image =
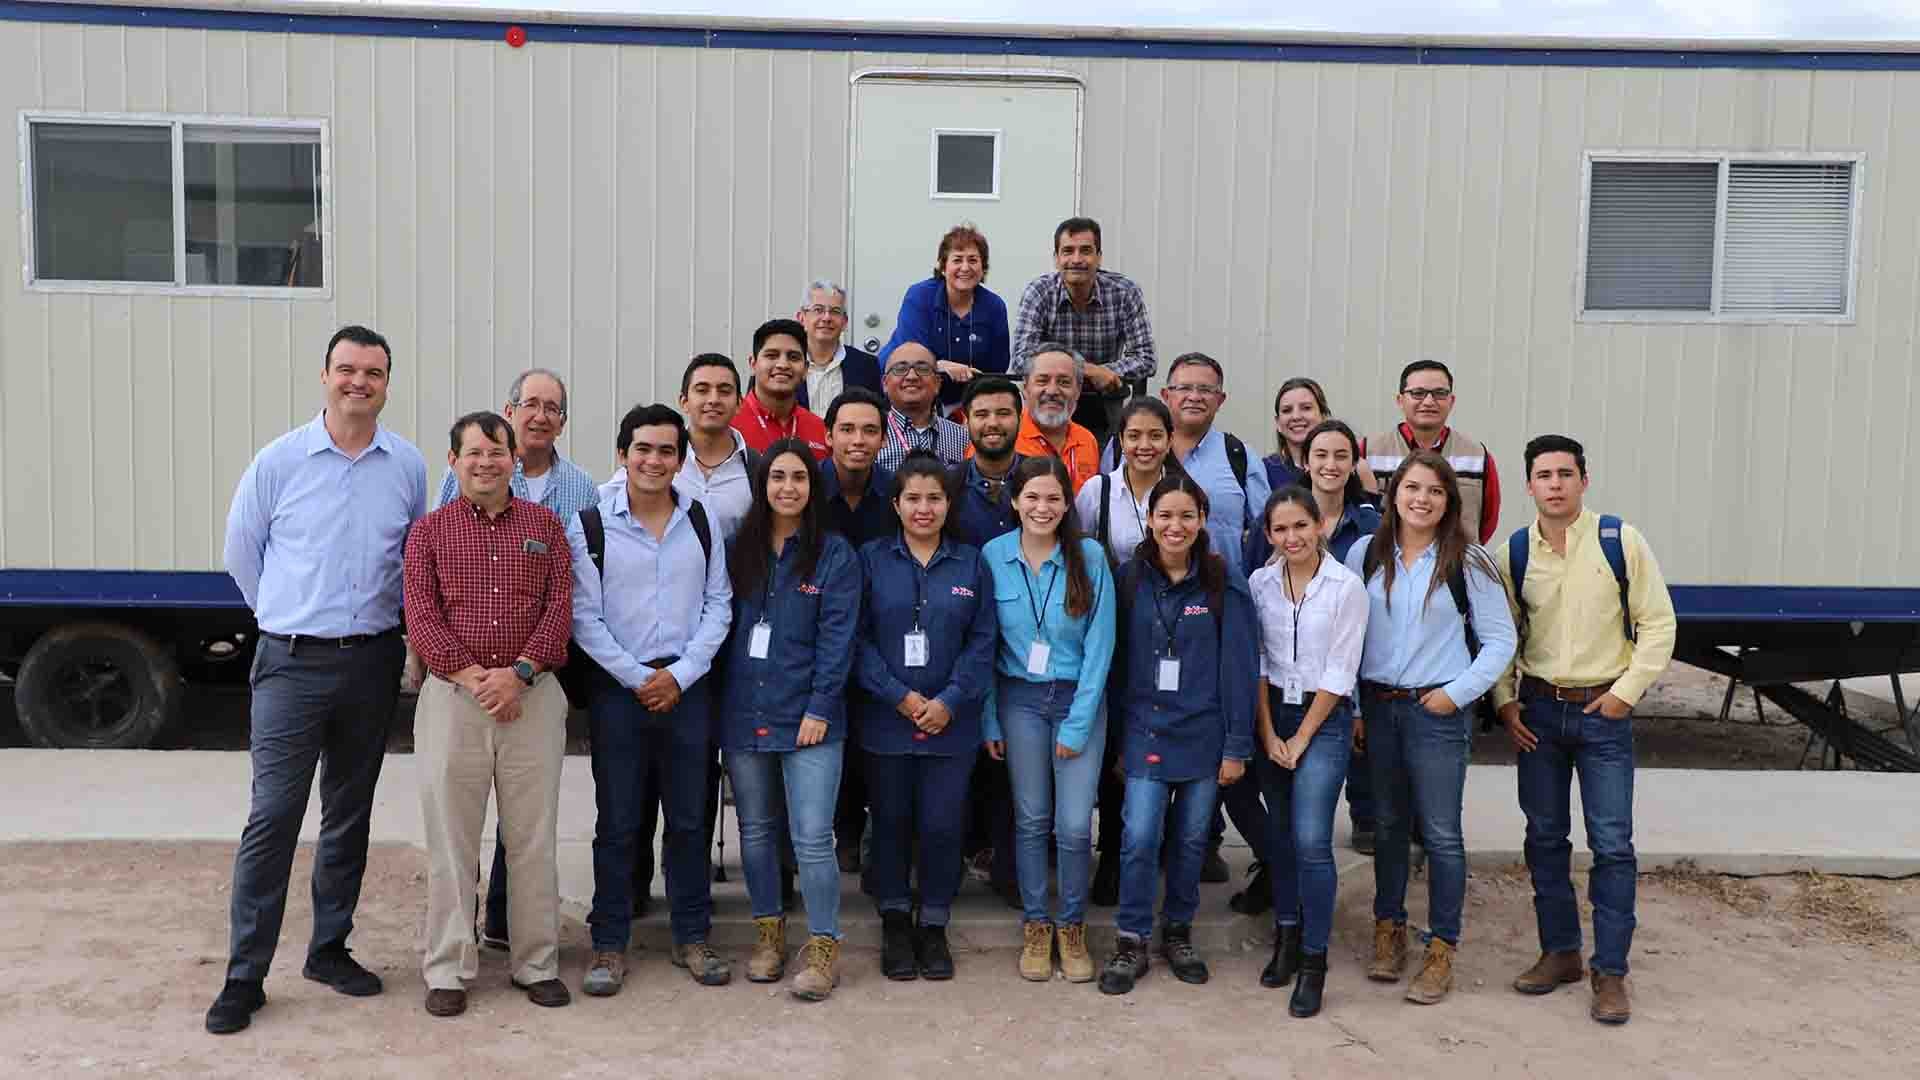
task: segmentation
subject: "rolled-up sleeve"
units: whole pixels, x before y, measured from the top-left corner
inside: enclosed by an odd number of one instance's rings
[[[1355,687],[1364,644],[1370,601],[1364,585],[1354,578],[1346,578],[1341,581],[1330,631],[1328,650],[1318,689],[1342,696],[1351,696]]]

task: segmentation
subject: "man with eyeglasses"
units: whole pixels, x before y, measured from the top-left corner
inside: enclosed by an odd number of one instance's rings
[[[1408,364],[1402,371],[1396,401],[1404,420],[1392,431],[1374,434],[1363,441],[1361,450],[1376,477],[1388,478],[1413,449],[1429,449],[1445,456],[1458,478],[1462,500],[1461,522],[1471,541],[1484,544],[1490,541],[1499,526],[1500,488],[1494,458],[1483,444],[1464,433],[1447,425],[1455,403],[1452,374],[1446,364],[1425,358]]]
[[[510,482],[512,496],[546,507],[564,524],[582,509],[598,502],[598,489],[587,473],[558,453],[556,444],[568,421],[568,395],[559,373],[543,368],[531,368],[518,375],[510,385],[502,414],[514,431],[519,452]],[[436,506],[444,506],[459,494],[456,473],[450,469],[444,478]]]
[[[882,389],[881,365],[874,355],[843,343],[842,337],[848,325],[847,292],[838,283],[822,278],[809,283],[805,301],[795,316],[805,329],[808,364],[804,382],[797,387],[797,401],[801,407],[811,409],[814,402],[829,406],[846,388],[861,387],[879,393]]]
[[[909,341],[896,346],[888,358],[884,372],[884,390],[890,407],[885,418],[884,442],[875,463],[889,474],[897,470],[911,451],[917,449],[935,453],[949,468],[964,463],[970,440],[965,427],[937,414],[936,403],[940,382],[933,354],[921,343]]]

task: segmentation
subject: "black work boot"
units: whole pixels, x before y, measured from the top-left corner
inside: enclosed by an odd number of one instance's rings
[[[918,965],[915,957],[912,920],[908,913],[897,911],[881,912],[883,937],[881,960],[883,974],[887,979],[899,981],[912,980],[918,977]]]
[[[946,926],[929,926],[923,924],[916,928],[914,935],[914,950],[919,974],[928,980],[939,981],[951,979],[955,973],[955,964],[946,935]]]
[[[1176,979],[1191,984],[1205,984],[1209,978],[1208,968],[1191,941],[1191,925],[1168,923],[1163,927],[1161,951]]]
[[[1115,951],[1100,975],[1098,985],[1102,993],[1113,995],[1125,994],[1131,991],[1140,977],[1146,973],[1150,965],[1146,944],[1139,939],[1123,933],[1117,936]]]
[[[1316,1015],[1321,1009],[1328,958],[1326,953],[1304,954],[1300,959],[1297,982],[1289,1001],[1289,1014],[1297,1018],[1307,1018]]]
[[[1261,973],[1260,982],[1262,986],[1270,988],[1284,987],[1290,983],[1301,968],[1302,960],[1302,937],[1300,925],[1276,926],[1276,935],[1271,959]]]
[[[1272,878],[1266,863],[1257,860],[1249,869],[1250,879],[1246,887],[1232,896],[1229,902],[1230,909],[1237,913],[1247,915],[1260,915],[1272,909]]]

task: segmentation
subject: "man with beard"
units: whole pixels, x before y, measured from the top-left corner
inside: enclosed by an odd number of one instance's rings
[[[1138,285],[1122,275],[1102,269],[1101,229],[1096,220],[1076,216],[1060,223],[1054,234],[1055,272],[1033,280],[1022,293],[1013,341],[1010,374],[1029,372],[1034,357],[1056,342],[1086,358],[1081,382],[1091,390],[1078,404],[1072,418],[1092,432],[1100,445],[1111,435],[1119,410],[1129,396],[1144,392],[1146,381],[1156,373],[1157,361],[1152,331],[1144,299]]]
[[[1075,493],[1099,471],[1099,445],[1093,432],[1074,420],[1085,374],[1092,368],[1080,354],[1057,342],[1042,342],[1037,346],[1028,363],[1024,390],[1027,407],[1015,444],[1016,452],[1029,457],[1049,455],[1061,458],[1071,479]]]

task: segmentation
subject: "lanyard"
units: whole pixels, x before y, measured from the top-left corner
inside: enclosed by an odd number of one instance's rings
[[[1125,466],[1120,471],[1120,488],[1124,493],[1126,501],[1136,521],[1140,537],[1145,538],[1147,531],[1139,505],[1134,500],[1131,487],[1128,481]],[[1164,466],[1160,477],[1165,478],[1166,472]]]
[[[1054,572],[1050,573],[1046,594],[1037,607],[1034,603],[1034,584],[1033,575],[1023,555],[1021,565],[1024,579],[1027,585],[1027,598],[1035,623],[1037,639],[1046,641],[1046,636],[1043,617],[1050,604],[1051,595],[1059,577],[1058,567],[1048,567]]]
[[[925,602],[926,582],[931,561],[928,566],[921,566],[909,550],[909,561],[914,564],[916,576],[916,597],[914,606],[913,627],[913,632],[919,632],[922,626],[921,617]],[[936,550],[935,559],[939,555]]]
[[[1287,597],[1292,608],[1292,648],[1290,662],[1296,666],[1298,662],[1298,649],[1299,627],[1311,584],[1321,568],[1321,563],[1326,557],[1323,551],[1316,562],[1314,575],[1310,578],[1296,603],[1292,589],[1290,568],[1282,562],[1283,582]]]
[[[1170,625],[1163,613],[1162,603],[1172,591],[1172,585],[1165,589],[1159,590],[1153,606],[1156,619],[1166,636],[1166,656],[1171,657],[1177,656],[1175,645],[1175,637],[1178,628],[1185,615],[1185,605],[1176,599],[1176,613]]]

